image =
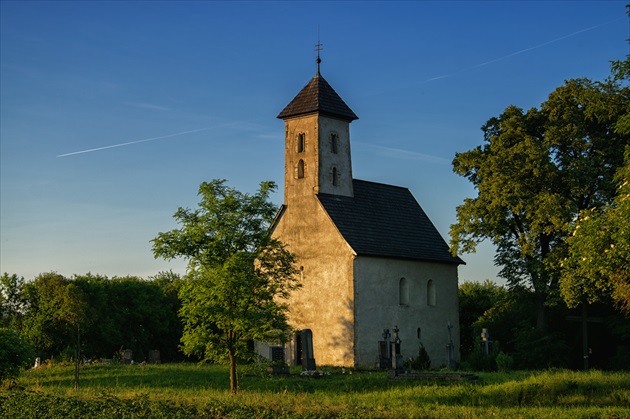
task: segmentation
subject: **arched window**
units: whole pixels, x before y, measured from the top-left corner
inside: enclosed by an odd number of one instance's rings
[[[299,179],[304,178],[305,172],[305,165],[304,160],[300,159],[297,166],[297,176]]]
[[[304,152],[305,146],[305,134],[303,133],[299,133],[297,139],[297,152],[300,153]]]
[[[409,287],[408,282],[404,277],[399,279],[399,305],[404,306],[408,306],[409,304]]]
[[[338,153],[339,145],[339,138],[337,134],[335,133],[331,133],[330,136],[331,145],[331,149],[332,153],[336,154]]]
[[[334,186],[338,186],[339,176],[339,175],[338,171],[336,167],[333,167],[332,172],[332,185]]]
[[[430,306],[435,306],[436,304],[436,293],[435,284],[433,280],[429,280],[427,283],[427,305]]]

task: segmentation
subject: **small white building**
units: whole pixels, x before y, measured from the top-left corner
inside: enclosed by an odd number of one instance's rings
[[[291,295],[289,320],[296,330],[311,329],[316,365],[375,367],[379,359],[379,341],[383,340],[384,329],[398,327],[403,359],[417,357],[420,341],[428,352],[434,368],[449,365],[449,344],[451,365],[459,360],[458,265],[464,261],[450,254],[448,246],[408,189],[401,187],[352,179],[350,123],[358,118],[317,70],[317,74],[277,116],[285,121],[285,168],[284,203],[272,227],[273,236],[283,241],[298,258],[302,288]],[[300,364],[301,352],[300,333],[287,349],[287,358],[293,365]]]

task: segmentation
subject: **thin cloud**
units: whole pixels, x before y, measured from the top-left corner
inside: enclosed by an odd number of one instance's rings
[[[124,105],[145,109],[152,110],[165,111],[169,111],[170,109],[166,107],[159,105],[149,103],[141,102],[123,102]]]
[[[445,163],[450,164],[450,160],[442,157],[401,149],[369,144],[355,141],[354,144],[360,144],[366,148],[371,149],[383,155],[397,159],[421,161],[444,164]]]
[[[81,154],[104,150],[114,148],[127,146],[131,145],[163,139],[195,133],[209,130],[218,127],[207,127],[198,129],[186,131],[160,136],[138,140],[122,143],[89,149],[78,151],[57,155],[56,157],[64,157]]]

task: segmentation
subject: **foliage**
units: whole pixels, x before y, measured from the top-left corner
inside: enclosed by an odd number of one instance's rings
[[[35,360],[34,353],[32,349],[19,333],[11,329],[4,328],[0,328],[0,382],[7,380],[13,380],[18,377],[21,369],[26,367]]]
[[[75,277],[74,282],[84,290],[89,307],[88,317],[92,320],[82,330],[83,352],[94,358],[109,358],[121,349],[132,349],[135,361],[146,360],[149,350],[158,349],[163,359],[170,360],[178,359],[177,346],[181,333],[181,324],[177,316],[179,305],[175,294],[154,281],[146,281],[134,276],[107,278],[106,276],[88,274]]]
[[[334,418],[466,417],[472,418],[499,417],[546,418],[626,417],[630,416],[630,375],[626,373],[551,371],[496,373],[478,373],[479,383],[438,383],[434,381],[388,380],[383,372],[345,374],[334,374],[316,379],[295,376],[281,377],[243,377],[243,385],[247,390],[232,398],[224,390],[228,385],[219,383],[226,373],[226,367],[183,364],[156,366],[123,366],[105,365],[91,366],[84,371],[84,385],[79,395],[72,391],[72,368],[49,368],[30,372],[22,376],[19,383],[24,389],[0,389],[0,410],[7,418],[46,418],[69,417],[110,418],[135,417],[175,418],[205,417],[210,418]]]
[[[615,370],[619,370],[630,371],[630,347],[623,345],[618,346],[615,354],[611,359],[611,369]]]
[[[420,371],[426,371],[430,370],[431,364],[431,360],[427,351],[421,342],[419,346],[418,356],[414,359],[410,359],[408,366],[410,369]]]
[[[611,297],[624,312],[630,315],[630,146],[626,150],[626,164],[617,172],[617,194],[612,204],[599,208],[593,208],[581,212],[574,226],[572,235],[567,241],[569,250],[567,258],[563,261],[564,269],[562,273],[561,293],[568,305],[574,307],[585,300],[591,303],[601,300],[607,296]]]
[[[479,347],[479,339],[482,329],[486,328],[490,335],[490,340],[495,341],[500,341],[502,345],[502,349],[507,353],[512,353],[516,350],[513,344],[515,334],[520,330],[530,328],[535,324],[534,303],[534,297],[533,292],[523,287],[514,287],[510,291],[505,293],[497,302],[472,324],[473,335],[477,343],[474,348]]]
[[[566,316],[570,314],[566,308],[561,305],[550,307],[549,316],[552,320],[550,329],[542,331],[535,327],[536,323],[535,310],[535,295],[533,291],[523,287],[514,287],[503,295],[497,302],[472,324],[473,335],[477,340],[476,349],[479,345],[479,338],[482,328],[486,328],[490,335],[490,339],[493,343],[494,355],[501,351],[513,357],[515,369],[535,369],[545,367],[564,367],[568,365],[570,352],[568,348],[567,338],[562,332],[567,326]],[[464,359],[470,363],[479,363],[482,370],[488,370],[489,365],[495,368],[494,360],[486,360],[482,354],[477,353],[471,360]],[[581,350],[581,341],[578,340],[572,348],[573,352]],[[610,342],[618,342],[619,338],[611,339]]]
[[[269,341],[285,341],[288,332],[286,299],[290,291],[297,287],[293,255],[278,241],[270,237],[269,228],[277,210],[269,200],[269,195],[275,188],[274,182],[263,182],[255,195],[244,194],[226,186],[224,179],[201,183],[199,190],[201,201],[197,210],[179,208],[174,216],[181,228],[159,234],[153,241],[154,256],[169,259],[182,257],[188,260],[187,278],[178,293],[182,302],[180,314],[184,322],[182,342],[184,353],[198,355],[201,359],[217,362],[230,362],[230,392],[238,392],[237,360],[251,357],[252,353],[248,346],[250,340]]]
[[[482,371],[496,371],[497,367],[494,352],[486,353],[484,349],[479,345],[464,359],[463,364],[462,364],[464,368],[477,372]]]
[[[171,360],[182,359],[177,350],[182,328],[177,313],[179,302],[177,295],[177,276],[173,274],[158,274],[156,281],[145,281],[136,277],[115,277],[110,279],[105,276],[89,274],[67,278],[52,272],[39,275],[35,280],[22,285],[21,297],[23,302],[18,330],[25,335],[41,357],[67,359],[75,357],[78,333],[80,332],[81,353],[88,358],[110,358],[122,348],[131,349],[136,360],[145,360],[149,350],[160,349],[162,359]]]
[[[567,358],[568,348],[561,335],[555,333],[543,332],[536,328],[531,327],[518,330],[515,334],[514,348],[514,364],[517,369],[556,368],[562,368],[567,367]]]
[[[36,349],[40,355],[47,357],[64,352],[71,344],[74,348],[77,328],[86,318],[87,305],[84,296],[83,291],[69,280],[61,275],[53,272],[41,274],[33,281],[25,283],[24,290],[28,309],[24,316],[22,331],[29,341]]]
[[[498,372],[508,372],[512,370],[513,366],[513,357],[501,351],[497,354],[495,360]]]
[[[458,290],[459,298],[460,328],[460,351],[463,357],[473,352],[475,339],[479,334],[479,330],[473,327],[475,322],[502,299],[505,298],[506,292],[505,288],[494,283],[487,279],[484,283],[472,282],[465,282],[460,285]]]
[[[624,146],[630,143],[630,134],[616,129],[619,119],[627,113],[630,89],[611,79],[604,82],[593,82],[587,79],[571,79],[551,93],[539,109],[534,108],[526,112],[511,105],[498,117],[491,118],[483,128],[485,144],[469,151],[457,154],[453,162],[454,171],[472,182],[478,193],[477,198],[468,198],[457,209],[457,223],[451,226],[451,248],[454,253],[474,251],[477,243],[485,239],[491,239],[497,249],[495,263],[503,268],[499,273],[512,286],[523,284],[534,290],[538,329],[545,330],[547,326],[546,307],[555,303],[554,299],[559,287],[559,262],[565,254],[566,226],[579,211],[610,202],[614,194],[613,177],[617,168],[621,166]]]
[[[25,310],[24,289],[24,278],[14,274],[4,273],[0,278],[0,327],[10,327],[19,328],[21,320]]]

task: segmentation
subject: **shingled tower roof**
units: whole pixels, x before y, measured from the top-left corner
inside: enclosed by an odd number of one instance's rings
[[[308,114],[317,113],[337,118],[348,121],[352,121],[358,119],[356,115],[341,98],[319,72],[315,76],[279,114],[276,118],[283,119]]]

